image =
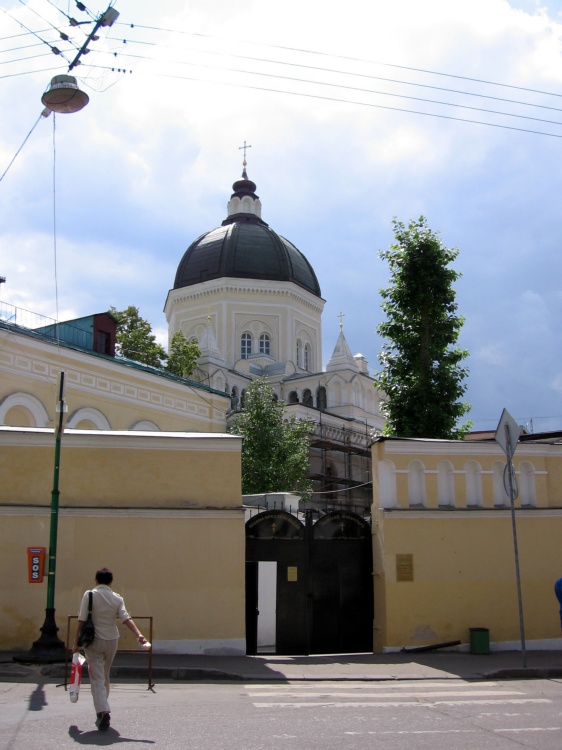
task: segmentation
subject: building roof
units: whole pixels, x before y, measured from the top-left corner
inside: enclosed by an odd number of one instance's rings
[[[233,193],[228,204],[228,214],[222,225],[203,234],[190,245],[179,264],[174,283],[174,290],[219,278],[236,278],[292,282],[316,296],[321,297],[320,287],[313,268],[304,255],[288,240],[278,234],[261,219],[261,204],[255,192],[257,186],[247,177],[245,168],[241,179],[233,184]]]

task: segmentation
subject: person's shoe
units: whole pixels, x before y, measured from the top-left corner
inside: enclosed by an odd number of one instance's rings
[[[105,731],[109,728],[110,724],[110,714],[107,712],[98,713],[98,717],[95,722],[97,727],[99,731]]]

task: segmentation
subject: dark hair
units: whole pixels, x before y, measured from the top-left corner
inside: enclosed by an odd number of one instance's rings
[[[98,584],[103,584],[108,585],[112,583],[113,579],[113,574],[110,570],[106,568],[102,568],[96,572],[95,579]]]

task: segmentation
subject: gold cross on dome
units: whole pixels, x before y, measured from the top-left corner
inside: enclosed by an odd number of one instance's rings
[[[243,150],[244,152],[243,165],[244,169],[247,165],[246,158],[246,153],[247,149],[252,147],[251,145],[247,145],[245,140],[244,145],[240,147],[239,146],[239,150]]]

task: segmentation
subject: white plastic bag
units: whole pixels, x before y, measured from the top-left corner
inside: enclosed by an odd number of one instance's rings
[[[70,697],[70,701],[74,703],[78,701],[82,674],[82,666],[85,661],[85,657],[81,654],[75,651],[72,658],[69,689]]]

